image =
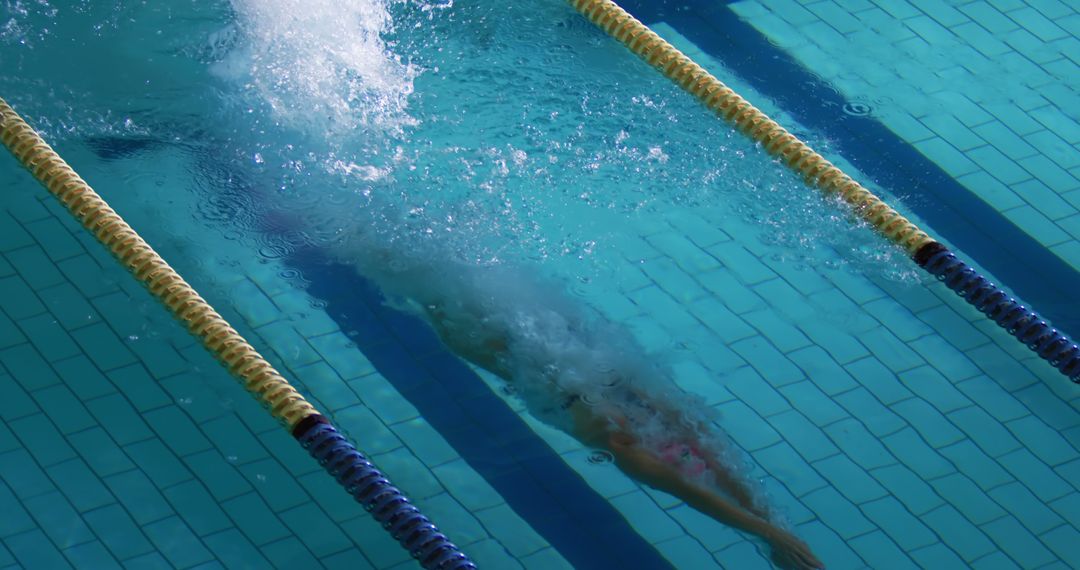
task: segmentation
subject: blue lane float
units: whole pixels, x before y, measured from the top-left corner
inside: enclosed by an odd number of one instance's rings
[[[404,496],[379,470],[321,415],[313,414],[300,421],[291,432],[302,445],[338,482],[359,503],[427,570],[476,570],[476,565]]]
[[[1075,383],[1080,383],[1080,348],[1064,334],[1053,328],[1035,312],[1024,306],[960,259],[945,246],[936,241],[923,247],[913,258],[918,264],[1024,344]]]

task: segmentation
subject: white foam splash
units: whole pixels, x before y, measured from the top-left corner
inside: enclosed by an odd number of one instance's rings
[[[272,108],[275,118],[291,128],[319,136],[345,136],[358,130],[376,130],[393,135],[416,121],[407,113],[408,100],[418,70],[391,52],[383,37],[392,31],[392,21],[384,0],[232,0],[240,41],[231,54],[215,67],[219,75],[243,82],[246,90],[253,92]]]

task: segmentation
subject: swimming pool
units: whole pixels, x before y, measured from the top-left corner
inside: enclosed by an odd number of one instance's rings
[[[127,6],[54,9],[42,3],[10,2],[3,29],[2,92],[123,215],[358,443],[471,557],[490,567],[762,567],[768,564],[753,542],[671,498],[626,479],[604,457],[530,417],[514,393],[450,355],[424,323],[356,272],[357,265],[438,263],[447,256],[474,266],[513,265],[559,283],[669,364],[679,385],[720,412],[720,424],[748,454],[771,499],[831,568],[1076,566],[1078,390],[939,284],[926,282],[905,258],[822,200],[560,2],[520,5],[428,3],[236,3],[196,9]],[[0,407],[0,506],[1,567],[267,565],[391,567],[415,564],[298,449],[11,161],[5,161],[0,310],[0,382],[9,395]],[[951,11],[927,3],[739,2],[626,7],[729,84],[959,249],[1061,326],[1077,317],[1066,295],[1075,276],[1076,116],[1068,95],[1077,15],[1054,2],[969,2]],[[969,51],[925,54],[920,42],[968,45],[1028,71],[1001,100],[947,87],[984,71]],[[920,75],[880,76],[894,44],[932,61],[937,84]],[[367,259],[341,237],[360,236],[395,255]],[[863,27],[878,30],[873,50],[845,50],[836,34],[871,45]],[[939,203],[963,210],[965,217],[936,214]],[[1036,62],[1055,82],[1034,74],[1023,62]]]

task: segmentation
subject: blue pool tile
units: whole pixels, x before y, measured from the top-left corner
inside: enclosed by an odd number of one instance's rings
[[[716,406],[720,413],[719,423],[741,446],[750,451],[760,449],[779,442],[782,438],[770,425],[755,412],[745,404],[736,400]]]
[[[47,472],[58,488],[65,494],[76,510],[83,512],[116,502],[114,498],[101,482],[99,478],[92,473],[87,465],[80,459],[76,458],[51,466]]]
[[[1052,467],[1080,457],[1075,447],[1063,438],[1058,432],[1033,414],[1005,423],[1006,427],[1033,453],[1040,459]]]
[[[72,446],[90,466],[98,476],[103,477],[133,468],[135,466],[101,427],[95,427],[69,436],[68,440]]]
[[[713,560],[709,560],[702,555],[695,558],[690,558],[680,553],[669,559],[679,568],[690,567],[704,568],[719,563],[721,568],[737,568],[749,570],[768,570],[773,567],[767,560],[760,547],[749,541],[742,540],[714,554]],[[673,545],[667,548],[674,548],[680,541],[670,541]],[[699,547],[694,549],[694,545],[689,546],[696,551]],[[666,548],[666,543],[659,548]]]
[[[403,444],[396,434],[382,422],[368,406],[357,405],[341,410],[334,414],[334,418],[340,430],[347,435],[356,434],[354,440],[366,454],[376,454],[400,448]],[[414,421],[425,421],[417,416],[396,422],[393,426],[403,422]],[[311,461],[305,460],[305,466],[309,465]]]
[[[375,567],[371,565],[360,551],[354,548],[343,552],[321,558],[321,562],[328,568],[354,568],[358,570],[375,570]]]
[[[987,376],[981,375],[957,384],[958,389],[1001,422],[1005,422],[1030,415],[1030,410],[1022,404],[1011,394],[1007,392]]]
[[[230,529],[202,538],[206,545],[226,568],[253,567],[269,567],[270,563],[237,529]]]
[[[804,322],[799,325],[800,329],[804,332],[819,346],[823,348],[839,363],[846,364],[868,355],[870,351],[852,336],[830,324],[821,322]]]
[[[1006,509],[1034,534],[1038,535],[1065,522],[1037,498],[1023,485],[1017,481],[990,490],[988,494],[998,503]]]
[[[970,190],[996,210],[1002,211],[1023,205],[1024,202],[1013,190],[982,170],[957,178],[961,184]],[[1008,153],[1008,149],[1003,152]]]
[[[343,489],[323,472],[312,472],[297,478],[297,480],[316,503],[336,522],[340,523],[356,516],[358,512],[356,504],[342,496]]]
[[[61,569],[71,567],[59,551],[40,530],[35,529],[29,532],[5,538],[5,542],[7,547],[18,561],[24,568]]]
[[[857,381],[861,385],[867,389],[884,404],[888,405],[913,397],[912,392],[902,385],[894,374],[878,360],[872,357],[868,357],[848,364],[845,367]]]
[[[998,458],[999,463],[1020,481],[1024,483],[1044,502],[1055,499],[1071,492],[1073,487],[1061,478],[1057,476],[1051,468],[1038,459],[1027,449],[1020,449]]]
[[[924,479],[931,479],[955,471],[953,465],[934,449],[928,445],[912,428],[907,428],[885,437],[881,439],[891,452],[907,467]]]
[[[124,445],[152,437],[153,433],[127,399],[121,394],[112,394],[85,402],[86,406],[98,421],[118,444]]]
[[[969,478],[959,473],[955,473],[934,480],[930,483],[952,505],[960,510],[966,518],[976,524],[982,524],[998,518],[1007,513],[985,493]]]
[[[838,535],[819,520],[815,520],[798,525],[796,532],[830,568],[866,568],[866,562]]]
[[[804,378],[803,372],[790,361],[766,340],[761,337],[753,337],[732,344],[731,348],[749,363],[775,387],[778,387],[798,381]]]
[[[913,145],[922,155],[931,160],[952,177],[957,178],[977,171],[980,167],[963,153],[947,141],[938,137],[933,138],[913,143]]]
[[[965,439],[965,435],[948,421],[940,412],[925,401],[917,398],[913,398],[893,404],[890,408],[908,421],[931,447],[938,448]]]
[[[232,526],[228,518],[201,483],[201,482],[190,480],[165,489],[163,493],[174,509],[195,534],[202,536],[224,530]]]
[[[724,376],[724,387],[740,400],[748,405],[761,416],[766,417],[791,409],[791,405],[783,397],[779,392],[770,385],[752,368],[745,366]]]
[[[0,518],[0,538],[20,533],[35,528],[35,524],[21,502],[2,480],[0,480],[0,512],[4,512],[4,516]]]
[[[688,305],[694,300],[703,297],[706,293],[699,284],[671,258],[666,257],[652,260],[640,266],[645,273],[662,289],[681,304]],[[707,255],[702,256],[708,260],[712,261],[711,267],[719,267],[719,262]],[[692,254],[673,256],[681,260],[693,257]],[[691,245],[692,251],[701,251]],[[651,240],[660,236],[651,236]]]
[[[661,325],[677,330],[692,326],[697,322],[691,314],[677,301],[656,285],[643,288],[633,292],[630,297],[638,306],[650,308],[657,315]]]
[[[1064,525],[1047,532],[1040,536],[1042,542],[1046,545],[1061,559],[1064,564],[1070,568],[1076,568],[1080,567],[1080,551],[1076,547],[1080,542],[1080,533],[1076,528]]]
[[[108,370],[135,363],[137,359],[109,327],[103,323],[97,323],[71,331],[71,335],[90,359],[102,370]]]
[[[797,411],[791,410],[770,417],[768,421],[803,457],[812,462],[839,453],[838,449],[821,430]]]
[[[319,568],[319,563],[309,549],[293,537],[282,540],[260,547],[263,554],[281,568]]]
[[[174,513],[152,481],[150,481],[141,471],[133,470],[103,478],[104,482],[137,522],[141,525],[156,521]]]
[[[62,298],[72,300],[78,300],[78,307],[90,308],[84,297],[90,298],[109,293],[118,289],[116,283],[106,277],[107,273],[99,263],[91,255],[80,255],[58,262],[57,266],[70,282],[77,285],[78,292],[73,285],[66,284],[60,285],[48,291],[64,290]],[[89,308],[89,312],[79,311],[70,317],[76,321],[82,320],[84,325],[86,315],[97,313]],[[61,312],[53,308],[53,312],[59,316]],[[78,326],[77,322],[71,326],[64,324],[70,328]],[[44,294],[43,298],[47,300],[48,295]]]
[[[790,401],[793,406],[818,426],[823,426],[847,417],[848,413],[827,396],[811,381],[806,380],[785,386],[780,389],[781,394]]]
[[[185,456],[184,461],[192,472],[200,479],[217,501],[224,501],[230,498],[239,496],[252,488],[234,466],[226,461],[215,448]]]
[[[0,349],[6,348],[26,342],[28,340],[15,324],[0,310]]]
[[[677,568],[701,568],[714,566],[716,562],[712,555],[698,542],[689,536],[684,535],[655,544],[658,551]]]
[[[287,537],[290,533],[279,519],[256,493],[250,492],[220,503],[221,505],[242,532],[255,544],[261,546]]]
[[[156,381],[140,363],[127,366],[109,371],[107,375],[115,385],[140,412],[145,412],[169,404],[172,400],[158,385]]]
[[[202,423],[201,428],[202,433],[209,437],[221,453],[232,461],[242,464],[269,457],[269,454],[258,439],[248,431],[247,427],[235,416],[227,415]]]
[[[1080,528],[1080,492],[1073,492],[1049,503],[1050,507],[1074,527]]]
[[[56,285],[63,282],[64,278],[40,247],[34,246],[11,251],[5,253],[6,258],[31,289],[36,290]]]
[[[4,227],[4,232],[0,232],[0,251],[9,251],[24,247],[30,246],[35,243],[31,235],[24,230],[22,225],[15,221],[7,211],[0,210],[0,227]]]
[[[321,359],[320,355],[307,341],[303,336],[298,333],[292,323],[288,321],[278,321],[259,327],[256,331],[260,337],[293,366],[304,365],[313,363]]]
[[[37,390],[33,395],[34,399],[61,432],[67,434],[83,430],[95,425],[95,421],[79,400],[66,385],[57,385]]]
[[[45,313],[23,319],[18,322],[18,326],[27,338],[44,358],[50,362],[67,358],[80,354],[79,349],[52,314]]]
[[[0,372],[0,390],[4,394],[4,398],[0,399],[0,420],[6,422],[38,412],[38,408],[36,404],[22,387],[10,376]]]
[[[37,522],[39,527],[45,532],[55,545],[62,549],[78,544],[93,540],[94,536],[75,510],[59,491],[55,491],[31,498],[24,501],[25,506]]]
[[[887,494],[886,490],[867,474],[864,469],[856,465],[844,455],[840,454],[814,462],[814,468],[833,484],[843,495],[856,504],[860,504],[880,498]]]
[[[80,400],[84,401],[115,392],[115,388],[97,368],[85,357],[80,355],[76,357],[62,361],[53,363],[53,367],[63,380],[64,384],[73,391]]]
[[[161,554],[163,554],[174,567],[183,568],[212,560],[213,556],[198,539],[179,517],[174,516],[152,523],[144,525],[143,529],[147,536]]]
[[[20,499],[27,499],[53,490],[53,486],[49,481],[44,472],[31,455],[24,449],[20,448],[0,455],[0,477]]]
[[[348,548],[353,544],[349,539],[322,511],[312,504],[308,503],[280,513],[282,521],[291,529],[295,536],[299,537],[315,556],[326,556]]]
[[[871,469],[895,463],[896,460],[877,438],[868,432],[862,424],[852,419],[848,419],[826,426],[825,431],[833,442],[856,463],[866,469]]]
[[[966,519],[952,505],[944,505],[922,516],[922,520],[940,536],[945,544],[954,550],[965,560],[970,562],[995,550],[996,546],[981,530]]]
[[[905,550],[911,550],[931,545],[938,540],[934,533],[907,510],[899,501],[892,497],[885,497],[859,506],[861,510]]]
[[[726,548],[736,543],[746,542],[745,538],[733,529],[718,522],[714,519],[684,504],[666,511],[691,537],[695,539],[710,552],[715,552]]]
[[[871,433],[879,437],[894,433],[908,425],[905,421],[885,406],[864,388],[857,388],[835,396],[834,400],[844,407],[849,413],[863,423]]]
[[[1071,237],[1051,221],[1035,209],[1029,206],[1023,206],[1003,212],[1012,222],[1021,227],[1041,244],[1048,247],[1068,241]]]
[[[912,310],[924,310],[939,305],[941,301],[924,287],[903,286],[898,284],[887,282],[881,282],[882,287],[894,298],[880,299],[863,304],[863,308],[903,342],[909,342],[922,337],[933,332],[931,328],[915,315]]]
[[[715,332],[724,343],[729,343],[755,335],[755,331],[743,321],[743,319],[733,313],[719,300],[710,296],[699,300],[690,305],[691,312],[711,330]]]
[[[209,449],[212,445],[205,436],[178,406],[169,406],[145,413],[144,416],[158,436],[179,456],[184,456]]]
[[[365,376],[374,371],[374,367],[360,352],[349,338],[339,333],[332,333],[321,336],[308,337],[308,341],[342,378],[349,380]]]
[[[85,513],[83,517],[86,522],[94,531],[97,536],[109,549],[117,559],[124,560],[153,551],[153,547],[132,520],[128,513],[118,505],[111,505]]]
[[[952,382],[957,382],[978,375],[980,370],[976,365],[954,346],[937,334],[927,336],[911,342],[910,346],[915,350],[942,374]]]
[[[898,373],[924,364],[924,359],[908,347],[906,343],[901,340],[886,328],[880,326],[860,334],[859,339],[870,351],[874,357],[894,372]]]
[[[993,458],[1018,449],[1021,445],[1001,424],[980,408],[976,407],[971,407],[951,412],[947,416],[953,423],[963,431],[982,449]]]
[[[95,540],[67,548],[62,552],[68,561],[76,568],[111,569],[121,569],[120,565],[101,542]]]
[[[861,512],[857,507],[842,496],[833,487],[826,487],[805,495],[802,499],[807,506],[818,515],[821,520],[844,539],[849,540],[854,537],[874,530],[874,526]]]
[[[920,515],[941,505],[943,501],[925,481],[905,466],[898,464],[875,469],[871,473],[891,494],[904,504],[907,509],[916,515]]]
[[[123,561],[124,570],[159,570],[168,568],[172,565],[158,552],[152,552]]]
[[[295,369],[296,377],[301,380],[315,398],[321,404],[322,408],[334,412],[360,403],[360,399],[348,386],[341,376],[325,362],[319,361],[312,364]]]
[[[941,454],[949,458],[961,472],[973,480],[984,490],[989,489],[1012,480],[1012,476],[1003,469],[1000,464],[991,458],[970,441],[963,441],[956,444],[940,449]]]
[[[807,297],[796,290],[785,281],[777,278],[756,285],[752,288],[782,314],[795,321],[802,321],[817,317],[816,309],[807,302]]]
[[[25,224],[24,228],[32,235],[34,239],[43,249],[46,254],[54,261],[58,261],[82,254],[86,251],[80,245],[56,218],[50,217]]]
[[[757,257],[748,251],[741,245],[734,241],[717,243],[706,249],[709,253],[718,259],[727,268],[731,271],[744,283],[751,285],[763,282],[776,277],[775,273],[759,261]]]
[[[271,458],[267,458],[238,466],[240,470],[254,489],[258,492],[272,509],[277,512],[310,502],[310,498],[291,475],[275,460]]]
[[[1017,359],[995,346],[986,346],[967,351],[968,356],[982,368],[983,372],[1006,390],[1012,392],[1035,383],[1039,380],[1018,362]]]
[[[963,568],[965,563],[954,550],[944,543],[939,542],[929,546],[913,550],[908,553],[915,562],[922,568]]]
[[[418,458],[429,467],[440,465],[458,458],[458,454],[430,423],[421,418],[415,418],[393,425],[392,429]]]
[[[900,570],[909,568],[914,569],[918,566],[886,535],[879,531],[861,536],[850,541],[850,545],[866,560],[871,568],[888,568]]]
[[[0,351],[0,361],[7,370],[22,386],[28,392],[53,385],[58,384],[60,380],[51,368],[34,348],[28,344],[22,344]]]
[[[473,512],[485,527],[494,531],[499,530],[499,539],[508,552],[514,556],[520,558],[538,551],[548,545],[543,538],[505,504],[475,512]]]
[[[725,268],[722,268],[702,273],[694,276],[697,281],[723,302],[725,306],[735,313],[740,315],[750,311],[764,308],[768,305],[754,290],[742,284],[731,271]]]
[[[999,547],[1025,568],[1032,568],[1055,561],[1056,557],[1048,550],[1027,530],[1014,517],[1004,517],[980,526],[983,531],[996,542]]]
[[[154,483],[163,489],[192,478],[192,474],[159,439],[150,439],[125,446],[124,451]]]
[[[753,453],[756,462],[762,466],[767,472],[780,481],[797,497],[801,497],[828,484],[786,441],[763,449],[759,450]]]
[[[40,465],[46,468],[58,462],[70,459],[76,456],[75,452],[60,433],[44,414],[36,414],[9,422],[11,429],[24,444],[26,448]]]

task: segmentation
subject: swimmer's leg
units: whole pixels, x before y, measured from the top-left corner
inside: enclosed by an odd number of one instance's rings
[[[722,523],[759,536],[771,545],[773,561],[784,569],[807,570],[824,568],[823,564],[816,558],[807,545],[793,535],[769,522],[752,511],[732,502],[705,486],[686,479],[675,466],[663,461],[639,445],[633,436],[623,431],[614,431],[609,437],[607,446],[614,456],[616,465],[627,475],[652,487],[678,497],[690,506]]]

